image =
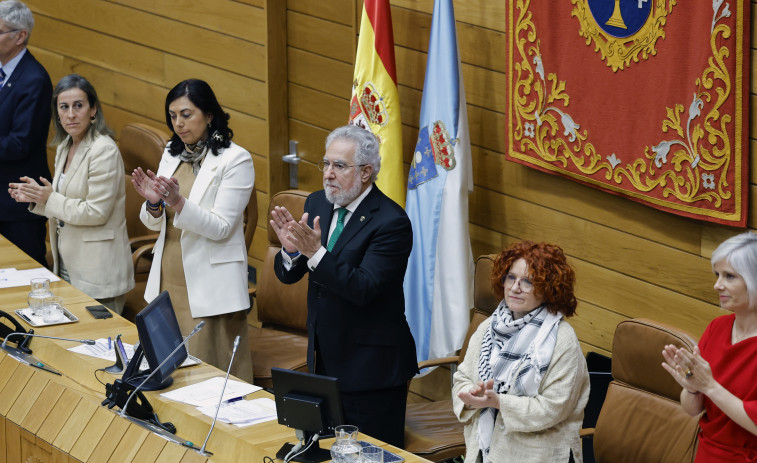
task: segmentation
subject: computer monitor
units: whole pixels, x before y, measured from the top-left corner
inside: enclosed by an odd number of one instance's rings
[[[338,383],[336,378],[273,367],[271,370],[278,420],[280,424],[296,429],[298,438],[307,441],[313,434],[318,433],[321,438],[334,434],[334,428],[344,422]],[[308,450],[293,460],[309,463],[331,460],[330,452],[319,447],[316,441]],[[277,452],[277,458],[283,459],[292,447],[291,443],[286,445]]]
[[[136,316],[135,320],[140,342],[123,376],[122,380],[135,387],[139,386],[184,340],[167,290],[163,291],[140,312]],[[141,389],[147,391],[163,389],[170,386],[173,381],[171,375],[186,359],[188,355],[186,347],[182,346],[160,368],[145,384]],[[145,371],[139,371],[142,357],[146,358],[149,368]]]

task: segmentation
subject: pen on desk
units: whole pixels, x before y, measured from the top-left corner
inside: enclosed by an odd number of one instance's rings
[[[224,401],[221,403],[225,404],[229,404],[234,402],[241,401],[246,396],[238,396],[240,397],[235,397]]]
[[[112,340],[110,336],[108,338],[108,350],[111,350],[112,346]]]

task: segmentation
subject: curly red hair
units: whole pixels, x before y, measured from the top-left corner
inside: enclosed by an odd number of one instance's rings
[[[496,294],[504,294],[503,279],[507,274],[514,262],[521,258],[525,260],[528,266],[535,293],[541,296],[545,302],[548,310],[552,313],[560,312],[566,317],[573,316],[576,311],[577,301],[574,294],[575,272],[567,262],[566,257],[562,249],[558,246],[547,243],[535,243],[531,241],[524,241],[514,244],[500,253],[495,260],[493,267],[490,281]]]

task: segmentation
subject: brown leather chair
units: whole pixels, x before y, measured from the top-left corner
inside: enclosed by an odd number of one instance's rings
[[[123,126],[119,139],[119,149],[124,162],[126,198],[125,207],[127,229],[132,253],[136,252],[141,248],[149,249],[158,237],[157,233],[145,227],[139,218],[139,214],[144,200],[136,191],[132,184],[132,173],[138,167],[155,171],[160,161],[162,153],[170,137],[168,132],[140,123],[130,123]],[[147,278],[151,263],[151,254],[148,253],[144,259],[135,260],[135,277],[136,287],[127,293],[125,305],[122,316],[133,321],[136,314],[147,304],[143,297]]]
[[[619,323],[614,334],[612,354],[612,373],[613,377],[593,433],[595,458],[598,463],[637,463],[644,462],[667,463],[689,463],[693,461],[698,431],[698,417],[692,417],[682,410],[679,399],[682,388],[661,366],[663,346],[669,344],[693,348],[697,341],[689,334],[671,326],[645,319],[631,319]]]
[[[261,328],[250,327],[250,348],[253,360],[254,384],[263,387],[272,387],[271,366],[307,372],[307,301],[308,279],[304,278],[295,284],[285,285],[279,281],[273,270],[275,255],[281,251],[281,245],[275,232],[269,224],[268,229],[268,241],[263,270],[259,273],[256,297],[258,319],[262,324]],[[302,215],[308,192],[297,190],[289,190],[276,193],[271,199],[267,214],[270,221],[271,211],[276,206],[285,206],[297,219]]]
[[[132,246],[132,252],[142,245],[155,240],[158,236],[155,232],[146,228],[139,219],[139,211],[145,200],[137,194],[131,182],[132,172],[138,167],[155,171],[160,161],[162,153],[170,137],[167,132],[139,123],[129,123],[122,128],[119,139],[119,149],[124,162],[126,190],[126,214],[127,230]]]
[[[465,446],[463,432],[463,424],[459,422],[453,412],[451,399],[427,403],[412,403],[407,405],[405,428],[405,450],[432,461],[437,462],[465,454]],[[474,275],[474,306],[471,320],[465,340],[459,355],[419,363],[419,368],[423,368],[447,364],[458,365],[464,358],[470,338],[480,324],[492,314],[503,296],[494,293],[489,280],[496,255],[483,255],[476,260]]]

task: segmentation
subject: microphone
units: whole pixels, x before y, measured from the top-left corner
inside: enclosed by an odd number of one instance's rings
[[[233,362],[240,340],[240,336],[236,336],[234,341],[232,353],[225,379],[219,400],[216,409],[214,418],[211,425],[210,429],[202,446],[199,453],[205,456],[213,455],[211,452],[206,452],[206,446],[213,430],[215,425],[220,408],[223,402],[223,397],[227,384]]]
[[[204,327],[206,321],[200,321],[186,338],[162,361],[136,388],[128,397],[120,413],[120,417],[124,417],[129,403],[132,399],[156,372],[160,370],[163,365],[181,348],[198,332]],[[139,359],[134,359],[131,361],[136,361]]]
[[[61,375],[61,373],[45,364],[35,357],[23,351],[19,348],[15,348],[7,345],[8,340],[14,336],[27,337],[36,337],[74,342],[90,345],[95,345],[95,340],[85,339],[81,340],[75,339],[47,336],[32,333],[16,332],[7,334],[0,348],[17,360],[28,365],[59,375]],[[18,346],[22,346],[20,342]]]
[[[13,348],[8,348],[7,343],[8,339],[13,336],[36,337],[51,339],[67,341],[76,342],[85,344],[90,345],[94,345],[96,344],[95,340],[87,339],[80,340],[68,338],[55,337],[51,336],[46,336],[38,334],[30,333],[13,332],[8,335],[4,340],[0,348],[9,352],[11,352],[7,349],[15,349]]]

